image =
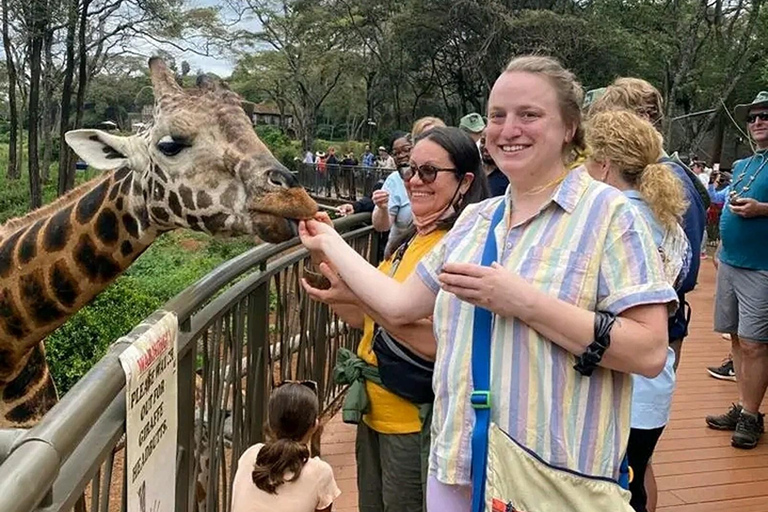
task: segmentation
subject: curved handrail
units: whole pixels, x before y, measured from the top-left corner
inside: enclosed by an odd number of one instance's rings
[[[83,441],[84,436],[90,439],[95,424],[106,424],[110,426],[97,436],[101,454],[112,441],[112,445],[125,420],[124,396],[125,376],[118,357],[135,340],[167,312],[176,312],[181,327],[185,325],[195,313],[204,308],[212,298],[234,280],[255,269],[260,272],[265,272],[270,259],[301,244],[297,237],[279,244],[262,244],[224,263],[175,296],[126,335],[112,344],[105,355],[88,372],[35,427],[17,437],[7,458],[0,463],[0,509],[4,512],[29,512],[37,507],[45,500],[65,464],[82,465],[90,461],[69,460],[73,453],[91,450]],[[370,214],[357,214],[334,221],[334,225],[339,232],[347,232],[370,224]],[[263,281],[262,276],[255,274],[246,280],[245,285]],[[195,337],[184,336],[185,347]],[[81,466],[76,473],[80,476],[83,472]],[[357,229],[356,234],[366,230]]]
[[[180,324],[184,323],[192,313],[203,305],[225,285],[253,268],[258,264],[264,264],[268,260],[276,255],[300,245],[299,238],[295,237],[290,240],[277,244],[264,244],[253,248],[219,266],[169,300],[162,308],[166,311],[172,311],[177,314]],[[345,232],[355,227],[369,222],[370,214],[362,213],[334,220],[334,227],[341,232]]]

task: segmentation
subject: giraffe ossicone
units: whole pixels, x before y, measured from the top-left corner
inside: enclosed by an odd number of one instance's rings
[[[183,91],[162,61],[153,57],[149,64],[155,99],[154,122],[144,133],[123,137],[96,130],[78,130],[66,133],[66,142],[92,167],[110,172],[74,190],[53,203],[0,226],[0,428],[33,426],[55,403],[58,396],[45,360],[43,340],[111,283],[162,233],[177,228],[188,228],[220,236],[254,235],[268,242],[280,242],[295,236],[297,220],[314,217],[318,207],[289,171],[277,161],[256,134],[237,94],[211,81],[203,81],[197,89]]]

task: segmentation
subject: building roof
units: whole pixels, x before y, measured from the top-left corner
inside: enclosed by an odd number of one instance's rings
[[[257,104],[254,104],[254,108],[253,113],[260,115],[280,115],[280,111],[274,104],[266,102],[262,102]]]

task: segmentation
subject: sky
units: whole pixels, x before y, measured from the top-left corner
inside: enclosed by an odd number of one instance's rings
[[[198,70],[208,73],[213,73],[223,78],[229,77],[235,66],[235,59],[230,55],[202,56],[190,51],[182,52],[170,45],[164,46],[142,40],[135,40],[130,43],[130,53],[143,56],[148,58],[156,53],[156,48],[161,48],[174,56],[179,64],[185,59],[190,65],[191,72],[195,74]],[[189,7],[205,7],[216,6],[222,8],[222,12],[226,12],[226,2],[219,0],[188,0],[185,4]],[[239,22],[234,27],[243,28],[254,32],[260,30],[260,23],[253,17]],[[2,46],[0,46],[0,58],[4,59],[5,55]]]
[[[176,56],[178,62],[185,60],[189,63],[193,73],[199,69],[205,72],[213,73],[224,78],[229,76],[233,70],[235,65],[234,59],[230,56],[225,56],[208,57],[199,55],[192,52],[179,52],[167,47],[170,52]],[[227,13],[226,3],[219,0],[188,0],[187,5],[191,7],[209,7],[213,6],[220,7],[226,20]],[[258,31],[261,27],[260,23],[254,17],[250,17],[234,25],[235,28],[243,28],[253,32]]]
[[[193,73],[199,69],[207,73],[212,73],[220,77],[225,78],[229,77],[233,69],[235,64],[234,60],[225,57],[223,58],[205,57],[189,52],[178,54],[177,61],[187,60]]]

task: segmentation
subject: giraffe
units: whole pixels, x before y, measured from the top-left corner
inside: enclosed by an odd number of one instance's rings
[[[279,242],[291,238],[296,233],[295,220],[313,217],[318,207],[288,171],[273,156],[256,135],[236,93],[209,80],[201,80],[195,90],[183,91],[160,58],[151,58],[148,64],[155,97],[154,124],[141,134],[123,137],[96,130],[75,130],[64,135],[68,144],[92,167],[110,172],[81,186],[51,204],[0,226],[0,428],[27,428],[35,425],[57,400],[57,392],[45,359],[43,339],[101,292],[143,252],[160,234],[181,227],[221,236],[255,235],[268,242]]]

